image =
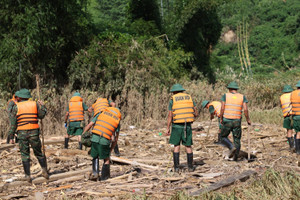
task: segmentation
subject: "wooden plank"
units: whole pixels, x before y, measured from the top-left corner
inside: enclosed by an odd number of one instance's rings
[[[197,196],[201,194],[201,193],[214,191],[227,186],[234,184],[235,181],[239,180],[243,180],[243,181],[247,179],[252,175],[256,174],[256,172],[251,170],[248,170],[244,171],[240,174],[236,174],[231,176],[216,183],[210,185],[210,186],[194,191],[190,193],[190,196]]]
[[[112,157],[110,157],[112,161],[122,163],[131,165],[136,166],[138,166],[142,168],[152,169],[156,170],[160,168],[157,166],[145,165],[147,164],[140,163],[136,161],[127,159],[120,157],[110,156]]]
[[[72,180],[72,177],[78,175],[83,174],[92,170],[91,167],[89,167],[82,170],[67,172],[58,174],[50,175],[49,180],[48,180],[43,177],[39,177],[32,180],[32,183],[35,184],[39,184],[45,182],[52,182],[57,180],[66,178],[71,177]],[[0,190],[1,192],[3,188],[12,188],[18,186],[25,185],[29,185],[31,184],[26,181],[14,181],[16,182],[7,183],[3,185],[0,186]]]

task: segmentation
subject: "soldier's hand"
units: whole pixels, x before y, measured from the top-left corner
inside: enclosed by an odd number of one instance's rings
[[[165,134],[165,136],[170,136],[170,129],[168,128]]]
[[[12,144],[16,144],[15,143],[14,139],[11,139],[10,143]]]
[[[116,142],[115,141],[115,136],[113,134],[111,138],[112,143]]]
[[[44,104],[45,103],[39,100],[37,101],[42,107]]]
[[[250,118],[249,120],[247,120],[248,125],[252,125],[251,124]]]

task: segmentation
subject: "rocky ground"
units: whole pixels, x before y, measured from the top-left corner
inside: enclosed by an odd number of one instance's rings
[[[227,156],[228,152],[224,147],[214,144],[217,137],[217,122],[212,123],[209,131],[209,122],[193,123],[194,157],[194,163],[196,167],[195,172],[187,172],[186,156],[185,149],[181,147],[180,162],[182,171],[178,174],[173,173],[172,147],[168,142],[168,137],[164,136],[165,128],[141,130],[133,127],[121,130],[119,144],[121,158],[112,157],[113,163],[111,167],[111,179],[97,182],[89,181],[88,176],[91,170],[91,158],[88,154],[89,149],[77,150],[77,142],[73,142],[68,150],[63,149],[63,143],[54,143],[46,145],[46,153],[51,176],[50,181],[46,182],[41,178],[41,171],[36,159],[31,152],[31,170],[34,184],[30,185],[17,180],[24,176],[18,146],[0,150],[0,161],[1,178],[0,199],[9,199],[13,198],[26,199],[30,198],[43,199],[140,199],[148,197],[152,199],[165,199],[169,198],[179,191],[184,191],[189,194],[231,176],[249,170],[255,171],[258,176],[270,167],[282,170],[299,169],[294,153],[289,150],[284,129],[278,126],[256,124],[249,129],[243,124],[242,150],[245,151],[241,154],[238,162],[231,161]],[[250,152],[257,157],[253,162],[247,162],[247,130],[251,135],[251,141]],[[46,137],[45,141],[62,141],[64,137]],[[231,186],[221,190],[231,189],[241,183],[237,181]],[[6,146],[3,139],[0,148]]]

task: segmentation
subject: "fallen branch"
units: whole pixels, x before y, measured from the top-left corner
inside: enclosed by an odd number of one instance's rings
[[[138,166],[142,168],[154,169],[155,170],[159,169],[159,167],[157,166],[145,165],[147,164],[140,163],[136,161],[123,158],[119,157],[112,156],[110,157],[112,161],[122,163],[131,165],[136,166]]]
[[[252,175],[256,174],[256,172],[251,170],[246,170],[248,171],[244,171],[240,174],[233,175],[216,183],[212,184],[209,186],[195,191],[190,193],[191,196],[197,196],[201,194],[201,193],[214,191],[227,186],[231,185],[235,183],[235,181],[239,180],[243,180],[243,181],[247,179]]]

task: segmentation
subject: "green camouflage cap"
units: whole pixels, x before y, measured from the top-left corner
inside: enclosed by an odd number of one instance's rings
[[[32,97],[29,90],[24,88],[24,89],[19,90],[18,93],[18,97],[26,99],[28,99]]]
[[[227,87],[229,89],[237,89],[235,90],[239,89],[238,84],[234,81],[232,82],[230,82]]]
[[[81,97],[80,93],[79,92],[75,92],[73,95],[73,96],[77,96]]]
[[[300,88],[300,81],[298,81],[296,85],[297,88]]]
[[[293,88],[289,85],[285,85],[282,91],[282,92],[286,93],[294,91],[293,90]]]
[[[181,84],[174,84],[171,89],[170,92],[182,91],[186,91],[185,90],[182,86]]]
[[[204,100],[201,105],[202,105],[202,108],[205,108],[209,102],[210,101]]]

